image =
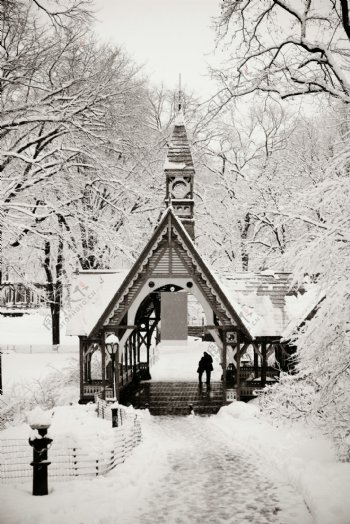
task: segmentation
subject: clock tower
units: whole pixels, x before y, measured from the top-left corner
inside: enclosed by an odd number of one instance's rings
[[[194,239],[194,204],[193,195],[194,167],[191,153],[186,131],[182,109],[180,108],[175,120],[174,129],[171,138],[164,167],[164,171],[166,176],[166,198],[165,200],[167,207],[172,206],[174,212],[181,221],[193,241]]]

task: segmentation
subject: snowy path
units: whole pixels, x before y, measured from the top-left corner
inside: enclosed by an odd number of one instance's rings
[[[262,464],[261,458],[250,455],[221,432],[210,418],[192,417],[160,417],[151,419],[149,429],[152,435],[152,440],[158,442],[159,453],[166,453],[168,466],[163,475],[152,486],[152,494],[141,501],[134,500],[134,511],[125,516],[125,520],[115,520],[124,524],[185,524],[213,523],[243,524],[247,523],[256,524],[274,523],[281,524],[311,524],[313,521],[301,497],[280,477],[275,473],[268,471],[268,466]],[[134,485],[135,493],[144,491],[143,483],[147,483],[150,479],[144,476]]]

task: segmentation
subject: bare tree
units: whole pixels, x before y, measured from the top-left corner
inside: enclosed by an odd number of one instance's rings
[[[315,0],[303,0],[299,3],[286,0],[270,0],[259,2],[251,0],[224,0],[217,26],[219,42],[232,52],[227,64],[214,73],[223,85],[218,102],[220,106],[232,98],[250,94],[255,91],[277,93],[283,99],[308,94],[325,94],[348,103],[350,99],[350,85],[348,75],[350,51],[350,29],[348,0],[326,0],[322,2]]]

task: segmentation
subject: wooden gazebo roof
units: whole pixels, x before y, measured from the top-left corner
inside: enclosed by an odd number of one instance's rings
[[[79,308],[71,317],[67,330],[67,334],[91,336],[112,320],[114,324],[120,322],[146,280],[160,274],[164,275],[169,261],[169,254],[167,244],[170,232],[172,236],[173,248],[173,259],[176,263],[173,273],[169,272],[170,279],[180,275],[194,278],[206,293],[210,302],[223,323],[236,324],[246,336],[254,340],[259,337],[282,338],[287,328],[291,333],[308,316],[322,298],[315,285],[301,295],[291,291],[292,276],[287,273],[237,273],[218,277],[209,265],[205,263],[187,232],[170,207],[164,214],[154,233],[130,271],[91,272],[82,272],[78,276],[79,283],[87,287],[91,300],[83,307]]]

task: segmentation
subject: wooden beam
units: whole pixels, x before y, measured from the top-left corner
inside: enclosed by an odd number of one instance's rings
[[[123,325],[110,323],[109,325],[104,327],[104,332],[108,332],[116,330],[136,329],[140,326],[134,325]]]

